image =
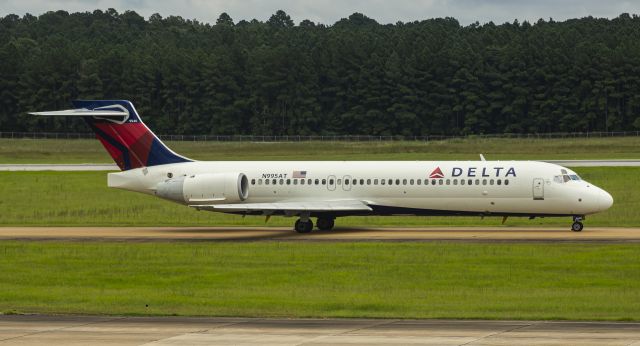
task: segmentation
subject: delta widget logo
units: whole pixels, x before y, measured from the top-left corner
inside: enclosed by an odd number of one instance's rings
[[[444,175],[442,171],[438,166],[437,168],[433,170],[431,174],[430,173],[429,178],[434,178],[438,179],[440,178],[444,178]]]

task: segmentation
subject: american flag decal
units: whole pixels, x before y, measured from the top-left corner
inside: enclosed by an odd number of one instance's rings
[[[292,177],[295,178],[306,178],[307,171],[293,171]]]

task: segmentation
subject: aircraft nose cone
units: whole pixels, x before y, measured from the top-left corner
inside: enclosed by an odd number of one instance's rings
[[[607,192],[603,190],[602,189],[600,196],[600,204],[601,210],[606,210],[610,208],[613,204],[613,199],[611,195]]]

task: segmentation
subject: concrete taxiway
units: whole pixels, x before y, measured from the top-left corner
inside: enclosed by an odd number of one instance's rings
[[[388,344],[458,345],[640,345],[640,323],[582,322],[489,321],[416,320],[318,319],[269,319],[223,318],[139,317],[57,316],[17,316],[0,316],[0,344],[5,345],[257,345],[333,345],[342,344],[357,345]]]
[[[330,231],[317,231],[307,234],[299,234],[287,227],[0,227],[0,240],[26,240],[117,241],[465,241],[469,242],[522,241],[542,241],[557,242],[561,241],[608,242],[640,242],[640,228],[615,228],[591,227],[587,226],[582,232],[572,232],[567,228],[486,227],[444,227],[422,228],[371,228],[367,229],[353,228],[340,228]]]

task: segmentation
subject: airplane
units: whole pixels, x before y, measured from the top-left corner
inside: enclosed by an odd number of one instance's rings
[[[585,216],[609,209],[613,203],[612,195],[585,180],[570,169],[551,163],[532,161],[486,161],[482,155],[480,161],[196,161],[175,153],[162,142],[144,123],[131,102],[124,100],[75,100],[73,109],[29,113],[34,115],[83,117],[122,172],[108,173],[108,186],[155,196],[199,210],[246,215],[298,217],[293,229],[301,234],[311,232],[314,227],[313,217],[319,230],[332,230],[336,218],[357,215],[479,216],[502,216],[504,222],[509,216],[528,217],[572,217],[571,231],[582,232]]]

